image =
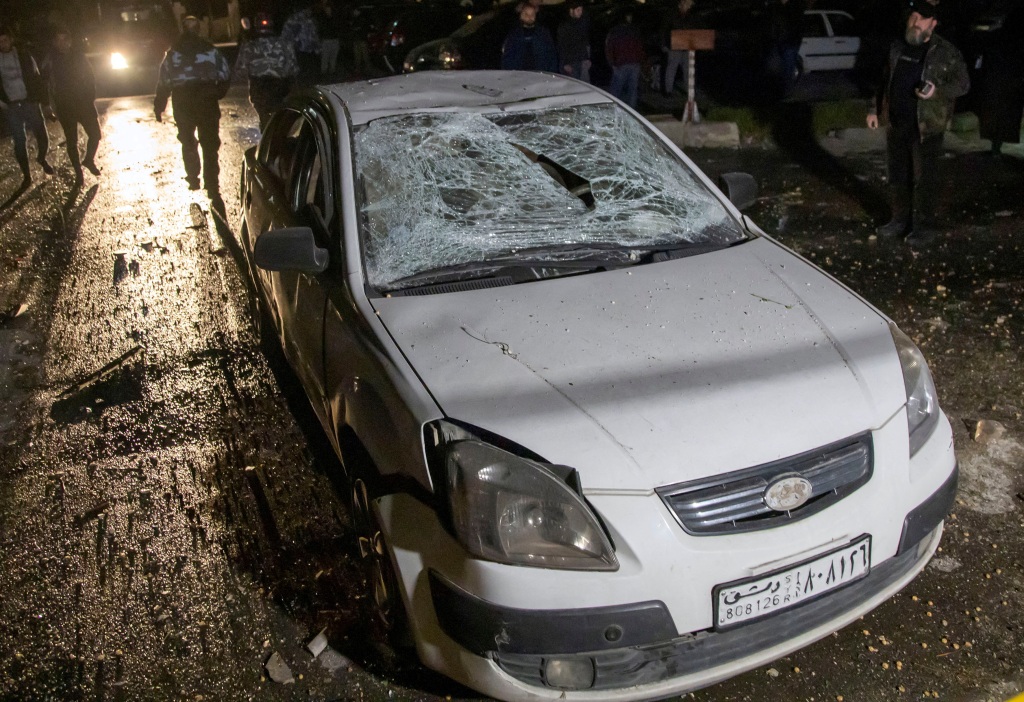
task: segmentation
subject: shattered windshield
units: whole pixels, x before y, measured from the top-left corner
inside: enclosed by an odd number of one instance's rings
[[[356,134],[354,145],[360,191],[365,265],[369,284],[386,290],[397,281],[439,268],[505,258],[522,251],[556,247],[636,248],[718,244],[725,245],[747,238],[739,224],[688,168],[627,113],[611,103],[522,112],[433,112],[382,118],[370,122]]]

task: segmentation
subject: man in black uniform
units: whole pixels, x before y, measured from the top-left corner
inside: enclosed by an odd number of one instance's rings
[[[219,100],[225,96],[230,85],[230,67],[225,57],[210,43],[198,35],[200,23],[194,16],[187,16],[182,21],[183,31],[181,36],[168,50],[160,67],[154,106],[155,118],[160,122],[169,97],[173,100],[173,113],[177,126],[187,180],[190,190],[199,190],[200,160],[198,147],[202,148],[202,171],[205,189],[212,196],[219,192]]]
[[[923,245],[931,242],[936,236],[935,216],[938,186],[937,167],[947,123],[952,116],[955,99],[968,91],[970,82],[961,53],[949,42],[935,34],[937,0],[911,0],[903,39],[893,43],[878,95],[869,108],[867,127],[877,129],[881,120],[888,120],[887,145],[888,166],[893,214],[892,219],[877,229],[879,237],[897,237],[909,233],[905,241],[912,245]]]

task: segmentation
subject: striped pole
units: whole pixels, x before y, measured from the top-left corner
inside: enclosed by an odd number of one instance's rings
[[[695,65],[696,51],[691,49],[688,53],[687,90],[687,101],[684,113],[684,122],[700,123],[701,119],[695,100]]]

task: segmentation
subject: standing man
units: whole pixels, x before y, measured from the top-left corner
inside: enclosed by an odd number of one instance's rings
[[[96,176],[101,173],[94,160],[101,134],[95,103],[96,96],[94,75],[90,64],[81,49],[73,45],[71,34],[66,28],[56,30],[53,48],[44,62],[43,73],[47,80],[54,110],[64,133],[68,156],[75,173],[75,182],[80,186],[83,182],[83,166]],[[84,129],[88,140],[84,160],[80,159],[78,144],[78,125]]]
[[[305,84],[314,82],[319,74],[320,65],[321,43],[312,7],[308,4],[308,0],[304,0],[306,6],[290,15],[283,25],[281,35],[283,39],[293,43],[300,69],[301,81]]]
[[[0,103],[5,114],[7,130],[14,140],[14,153],[23,174],[22,189],[27,188],[32,181],[28,157],[26,127],[35,135],[38,150],[37,161],[48,176],[55,171],[46,159],[49,141],[41,106],[48,106],[46,88],[36,61],[28,51],[15,46],[10,31],[0,27]]]
[[[561,67],[564,74],[586,82],[590,82],[589,72],[591,67],[590,48],[590,24],[589,17],[584,16],[583,0],[569,0],[566,4],[568,11],[567,17],[562,20],[557,29],[557,50]]]
[[[799,69],[799,53],[802,41],[802,27],[805,8],[802,0],[778,0],[771,11],[770,32],[772,47],[772,55],[771,59],[774,69],[778,71],[777,77],[780,96],[784,97],[790,93],[796,81]]]
[[[502,46],[501,68],[507,70],[539,71],[558,72],[558,60],[556,46],[549,30],[545,26],[536,26],[537,8],[532,2],[524,1],[517,6],[519,21],[508,34]]]
[[[893,213],[890,221],[876,229],[880,237],[895,237],[907,234],[906,241],[912,245],[925,245],[936,237],[935,215],[938,185],[937,168],[946,126],[953,113],[955,99],[969,91],[968,73],[960,52],[950,43],[934,32],[937,23],[936,4],[925,0],[911,0],[903,39],[893,42],[876,101],[868,107],[867,126],[872,129],[878,128],[880,121],[888,123],[887,140],[888,171]]]
[[[612,28],[607,35],[605,45],[605,53],[607,60],[613,71],[609,91],[616,97],[622,100],[635,110],[638,102],[638,90],[641,67],[645,54],[642,38],[637,28],[632,24],[633,18],[632,12],[628,11],[620,24]]]
[[[322,76],[333,77],[337,70],[337,61],[340,49],[341,29],[339,19],[331,0],[321,0],[316,17],[318,34],[321,42],[321,51],[320,72]]]
[[[189,190],[199,190],[200,164],[205,188],[212,197],[219,192],[219,100],[225,96],[230,85],[230,68],[226,59],[213,45],[199,36],[200,22],[195,16],[186,16],[182,22],[183,30],[181,36],[168,50],[161,64],[154,103],[154,110],[157,121],[161,121],[169,96],[173,101],[173,113],[182,147],[182,154]],[[202,162],[200,162],[198,147],[202,147]]]
[[[666,97],[673,93],[677,71],[682,70],[683,79],[687,78],[689,67],[689,52],[685,50],[672,50],[671,45],[671,35],[673,30],[688,29],[693,29],[697,27],[689,16],[694,4],[694,0],[679,0],[675,9],[671,11],[665,21],[662,32],[663,38],[663,49],[666,53],[666,65],[664,74],[663,93]]]
[[[240,47],[235,67],[235,75],[249,75],[249,98],[259,117],[261,133],[273,112],[283,104],[299,71],[292,43],[274,35],[273,21],[269,14],[261,12],[256,14],[252,28],[256,36]]]

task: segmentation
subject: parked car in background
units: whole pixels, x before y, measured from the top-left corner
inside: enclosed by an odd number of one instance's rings
[[[365,32],[371,59],[384,73],[393,74],[402,72],[402,62],[410,47],[417,46],[425,42],[447,36],[472,18],[473,13],[453,2],[433,3],[400,3],[381,5],[369,5],[360,7],[360,25]]]
[[[177,33],[174,17],[167,3],[154,0],[140,2],[104,3],[97,4],[97,16],[87,24],[84,34],[85,50],[95,73],[98,93],[105,96],[145,93],[152,93],[156,84],[159,65]]]
[[[489,11],[475,16],[447,36],[418,45],[408,52],[402,64],[402,71],[408,73],[425,70],[498,69],[501,64],[502,46],[509,32],[518,21],[517,3],[509,3],[500,5]],[[558,24],[565,14],[565,7],[558,5],[540,5],[537,16],[537,23],[547,27],[554,34]]]
[[[804,73],[833,70],[854,70],[861,44],[853,16],[846,12],[837,10],[814,9],[805,11],[803,25],[803,37],[800,49],[800,70]]]
[[[358,542],[371,570],[372,605],[380,622],[414,646],[422,663],[498,700],[639,700],[675,696],[782,657],[856,620],[911,582],[934,554],[956,493],[957,469],[950,428],[921,352],[891,320],[820,269],[770,238],[737,209],[757,196],[751,176],[724,175],[725,195],[657,129],[596,88],[559,75],[505,71],[426,72],[322,87],[293,97],[244,157],[240,236],[266,340],[282,348],[346,470]]]

